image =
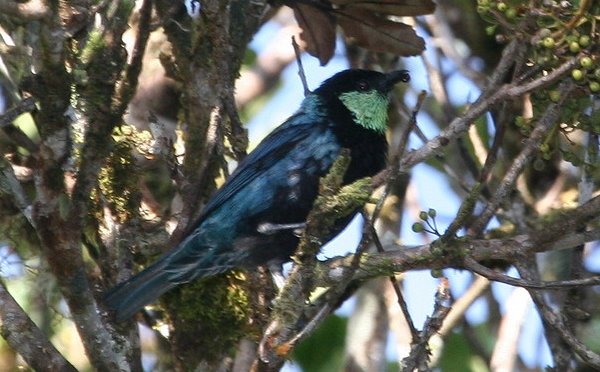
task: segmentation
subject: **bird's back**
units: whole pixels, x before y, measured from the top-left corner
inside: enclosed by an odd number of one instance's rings
[[[325,175],[339,154],[341,149],[330,122],[317,115],[307,115],[301,110],[264,140],[259,146],[260,151],[251,153],[212,198],[194,231],[184,240],[170,257],[168,266],[174,271],[189,272],[177,280],[188,281],[195,277],[210,275],[234,267],[252,267],[273,260],[282,261],[288,258],[297,245],[298,239],[292,228],[276,232],[260,232],[259,226],[266,225],[300,224],[304,222],[317,195],[320,177]],[[190,265],[197,265],[192,271]]]

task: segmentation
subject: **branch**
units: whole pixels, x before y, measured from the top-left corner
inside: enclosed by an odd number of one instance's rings
[[[19,116],[24,113],[31,112],[36,109],[35,101],[32,97],[28,97],[19,102],[16,106],[8,110],[0,116],[0,128],[4,128],[11,125],[14,120]]]
[[[292,44],[295,54],[298,67],[298,73],[302,83],[304,91],[304,96],[308,96],[311,92],[309,88],[303,66],[301,58],[301,55],[300,48],[296,41],[294,36],[291,37],[292,43]]]
[[[36,107],[34,98],[28,97],[19,102],[16,106],[6,111],[4,114],[0,115],[0,126],[11,138],[16,143],[29,151],[29,152],[34,153],[38,150],[38,145],[33,142],[21,129],[13,125],[13,121],[22,114],[35,111]]]
[[[64,173],[62,166],[70,151],[70,141],[67,141],[69,124],[64,114],[68,107],[71,95],[70,86],[71,76],[65,66],[65,34],[58,16],[50,22],[45,22],[42,28],[43,68],[40,73],[44,83],[36,97],[40,103],[40,110],[36,118],[43,145],[35,179],[37,196],[32,215],[37,227],[37,232],[44,255],[58,283],[92,366],[98,370],[123,370],[128,368],[127,350],[115,341],[119,337],[111,335],[93,295],[94,291],[88,279],[87,267],[82,253],[81,236],[92,189],[95,185],[101,165],[111,148],[111,131],[123,114],[112,112],[114,88],[125,62],[125,55],[121,40],[131,11],[130,3],[113,1],[105,32],[97,43],[88,43],[89,53],[87,68],[89,83],[81,95],[89,120],[78,174],[72,197],[67,195],[63,181]]]
[[[152,0],[144,0],[139,11],[140,16],[136,33],[136,39],[132,49],[131,55],[123,76],[121,83],[117,84],[118,88],[115,95],[115,99],[116,105],[113,110],[116,115],[123,114],[135,92],[138,84],[138,80],[142,67],[142,63],[151,29],[150,23],[152,12]]]
[[[439,332],[440,336],[444,337],[447,336],[454,326],[460,322],[467,311],[470,307],[490,286],[490,282],[488,279],[478,275],[475,275],[476,278],[471,285],[459,299],[452,304],[452,308]]]
[[[28,221],[31,226],[36,227],[35,222],[32,217],[32,205],[26,193],[21,184],[15,175],[12,165],[4,158],[0,156],[0,195],[5,194],[10,195],[10,199]]]
[[[439,285],[435,297],[434,310],[432,316],[427,318],[423,330],[420,332],[419,337],[413,340],[409,356],[402,360],[402,370],[407,372],[428,370],[428,364],[430,355],[429,344],[430,339],[441,329],[444,321],[451,309],[448,305],[450,301],[450,297],[448,280],[444,278]]]
[[[581,279],[555,281],[539,282],[535,282],[511,277],[502,273],[486,267],[469,257],[465,258],[465,268],[478,274],[490,280],[503,283],[514,286],[535,289],[551,289],[600,285],[600,276],[597,276]]]
[[[556,311],[546,303],[543,293],[536,290],[528,290],[539,311],[544,323],[551,327],[546,327],[546,332],[553,331],[553,334],[557,336],[588,364],[595,369],[600,369],[600,355],[592,351],[579,340],[573,333],[565,317],[562,313]],[[531,268],[519,263],[516,265],[520,275],[526,279],[537,281],[539,277],[538,273]]]
[[[413,342],[419,339],[419,333],[415,326],[412,318],[408,309],[408,306],[405,300],[401,289],[397,279],[395,275],[390,275],[389,279],[393,289],[397,297],[397,301],[400,308],[406,321],[412,337]],[[377,251],[381,253],[385,251],[378,236],[374,226],[373,225],[373,221],[372,223],[364,213],[363,216],[365,221],[364,223],[369,229],[369,231],[377,249]]]
[[[519,258],[535,252],[574,248],[583,242],[595,241],[600,239],[600,229],[584,233],[572,233],[579,235],[577,239],[573,237],[568,241],[568,245],[557,246],[554,242],[539,244],[535,242],[535,237],[528,235],[518,235],[512,238],[483,240],[462,238],[446,244],[440,244],[440,239],[429,244],[417,246],[402,246],[390,244],[384,253],[366,253],[362,255],[360,266],[355,272],[350,266],[355,256],[335,257],[324,262],[319,263],[315,269],[315,285],[321,287],[335,287],[339,282],[340,278],[351,270],[354,272],[352,280],[362,281],[381,276],[388,276],[394,273],[412,270],[425,270],[451,268],[465,268],[465,261],[502,260],[509,262],[518,262]],[[551,288],[573,286],[575,282],[537,282],[517,281],[513,284],[534,288]],[[594,285],[596,279],[582,282],[588,285]]]
[[[259,347],[259,355],[262,362],[271,365],[279,364],[298,341],[309,333],[311,327],[315,326],[336,307],[358,265],[362,253],[370,243],[370,235],[367,231],[367,224],[363,229],[363,239],[347,270],[339,279],[336,287],[318,299],[322,304],[318,307],[313,299],[312,311],[308,311],[305,301],[316,287],[313,278],[313,274],[318,263],[316,256],[321,246],[322,239],[330,235],[336,221],[351,215],[367,201],[371,193],[371,180],[367,178],[359,180],[347,186],[341,186],[345,172],[349,163],[348,151],[343,151],[331,168],[327,176],[321,180],[320,193],[307,219],[307,224],[293,259],[297,263],[289,275],[285,286],[277,298],[271,318]]]
[[[519,96],[526,93],[546,86],[557,81],[578,64],[578,57],[573,57],[548,74],[525,84],[519,83],[506,84],[498,88],[495,92],[488,96],[484,92],[472,106],[460,117],[453,120],[446,129],[442,130],[440,134],[429,141],[422,147],[406,155],[402,160],[400,167],[400,172],[405,172],[410,168],[431,156],[445,146],[452,140],[465,133],[473,122],[487,111],[494,105],[503,100],[510,98]]]
[[[3,282],[0,282],[0,331],[3,337],[12,348],[20,354],[30,367],[37,371],[77,371],[75,367],[66,360],[54,346],[47,337],[33,322],[7,290]]]
[[[485,208],[472,225],[471,229],[476,234],[481,233],[489,221],[493,216],[500,204],[505,201],[509,193],[513,190],[516,179],[522,172],[524,168],[531,160],[545,136],[551,128],[558,124],[557,122],[563,103],[569,95],[576,87],[570,80],[560,86],[561,98],[560,102],[549,105],[541,118],[539,119],[538,124],[528,138],[523,149],[514,160],[509,168],[492,198]]]

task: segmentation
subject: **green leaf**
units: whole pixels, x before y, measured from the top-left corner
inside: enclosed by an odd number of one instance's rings
[[[441,371],[454,371],[477,372],[489,371],[488,370],[485,363],[481,358],[481,357],[473,353],[469,344],[462,333],[451,333],[445,343],[443,353],[438,366]]]
[[[346,333],[347,319],[334,315],[330,315],[316,331],[299,345],[295,350],[293,355],[294,359],[300,366],[304,372],[322,372],[337,371],[342,364],[344,356],[345,337]]]

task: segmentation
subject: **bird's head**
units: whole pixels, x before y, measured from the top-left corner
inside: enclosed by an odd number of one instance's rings
[[[383,73],[367,70],[351,69],[337,73],[322,84],[314,93],[329,103],[336,102],[341,103],[340,109],[346,109],[353,117],[355,123],[364,127],[381,133],[385,132],[387,122],[388,94],[397,82],[407,82],[411,79],[407,70],[400,70],[387,73]]]

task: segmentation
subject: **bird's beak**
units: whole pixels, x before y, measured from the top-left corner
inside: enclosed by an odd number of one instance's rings
[[[393,71],[386,74],[384,80],[383,84],[384,88],[384,91],[388,92],[399,82],[405,82],[405,83],[410,81],[410,76],[408,70],[396,70],[398,71]]]

